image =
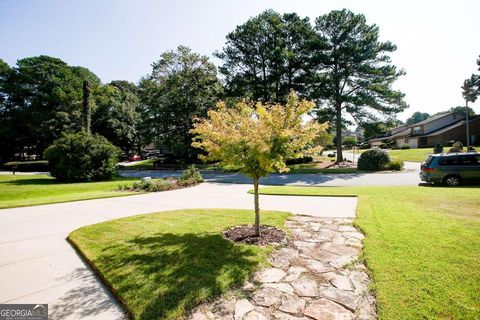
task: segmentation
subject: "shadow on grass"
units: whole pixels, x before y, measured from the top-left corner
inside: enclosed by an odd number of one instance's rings
[[[30,179],[18,179],[0,182],[3,184],[16,185],[54,185],[61,184],[61,183],[54,179],[50,178],[32,178]]]
[[[258,265],[258,248],[241,245],[236,245],[226,240],[220,234],[173,234],[170,233],[147,237],[139,237],[104,248],[96,259],[95,264],[116,294],[136,319],[146,320],[157,319],[176,319],[180,318],[201,302],[218,295],[237,285],[243,283]]]

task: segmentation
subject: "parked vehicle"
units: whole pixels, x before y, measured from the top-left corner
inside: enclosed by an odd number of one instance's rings
[[[442,183],[449,186],[457,186],[464,183],[476,182],[480,182],[480,153],[476,152],[469,152],[465,153],[437,154],[430,155],[422,164],[421,167],[420,177],[422,181],[437,183]]]

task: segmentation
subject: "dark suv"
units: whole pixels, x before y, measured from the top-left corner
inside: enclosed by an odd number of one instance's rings
[[[422,181],[437,183],[442,183],[449,186],[457,186],[462,183],[473,182],[480,182],[480,153],[474,152],[470,152],[466,153],[436,154],[431,155],[422,163],[421,168],[420,177]]]

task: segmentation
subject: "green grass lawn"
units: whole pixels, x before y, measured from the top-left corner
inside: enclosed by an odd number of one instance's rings
[[[417,149],[404,149],[392,150],[388,152],[392,160],[398,160],[416,162],[423,162],[427,157],[428,159],[428,155],[433,153],[433,148],[419,148]]]
[[[254,216],[253,212],[248,210],[208,209],[195,209],[153,213],[114,220],[78,229],[69,235],[69,239],[94,267],[135,319],[149,320],[164,319],[179,319],[201,302],[227,291],[233,287],[240,285],[259,267],[267,265],[266,259],[272,248],[234,244],[224,239],[221,232],[228,227],[253,222]],[[289,213],[272,212],[262,211],[262,223],[282,227]]]
[[[124,166],[123,169],[128,170],[150,170],[155,168],[155,161],[157,161],[157,159],[156,158],[152,158],[146,160],[138,161],[135,163],[128,166]]]
[[[0,209],[5,208],[18,207],[71,201],[111,197],[131,195],[136,193],[123,191],[115,191],[116,187],[126,181],[134,181],[139,179],[137,178],[128,179],[124,178],[115,181],[101,182],[67,183],[62,183],[46,175],[0,175]]]
[[[435,319],[480,319],[480,188],[476,187],[449,188],[437,187],[268,187],[260,190],[265,194],[324,195],[358,195],[359,201],[355,223],[366,235],[364,242],[364,257],[374,280],[373,288],[376,292],[379,316],[382,320]]]

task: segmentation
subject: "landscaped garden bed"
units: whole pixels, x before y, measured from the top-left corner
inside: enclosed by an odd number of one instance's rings
[[[282,243],[286,241],[286,236],[285,232],[275,227],[271,226],[261,225],[260,228],[260,236],[255,236],[255,228],[250,225],[243,225],[230,228],[224,231],[224,237],[234,242],[240,243],[261,245],[272,244],[278,244]]]
[[[249,210],[211,209],[194,209],[163,212],[136,216],[114,220],[80,228],[69,235],[69,239],[90,264],[104,280],[134,319],[180,319],[185,316],[197,305],[241,285],[250,278],[255,270],[268,265],[267,258],[272,251],[272,246],[255,246],[243,244],[236,244],[224,238],[222,233],[231,226],[249,224],[252,220],[253,212]],[[262,223],[281,229],[289,213],[262,211]]]

